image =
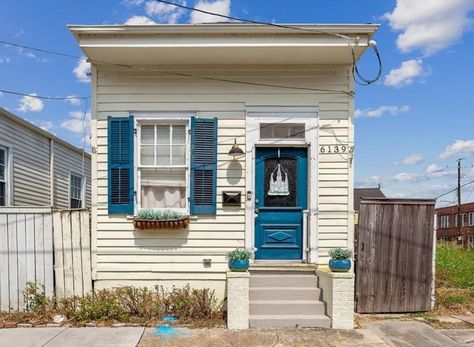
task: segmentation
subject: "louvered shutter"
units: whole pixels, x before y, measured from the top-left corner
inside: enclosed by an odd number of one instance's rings
[[[217,118],[211,118],[209,119],[192,117],[191,122],[191,174],[190,197],[190,213],[193,215],[216,215],[216,210],[217,156]]]
[[[134,184],[133,143],[133,137],[134,119],[132,115],[128,117],[108,117],[108,205],[109,214],[134,214]]]

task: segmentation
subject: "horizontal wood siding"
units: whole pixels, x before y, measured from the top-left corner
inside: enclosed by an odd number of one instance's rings
[[[95,269],[98,287],[135,283],[156,284],[165,281],[200,284],[217,288],[223,293],[226,267],[225,252],[244,245],[245,222],[244,200],[240,208],[222,208],[222,190],[240,190],[245,198],[245,160],[243,156],[232,162],[228,154],[235,137],[240,148],[248,150],[245,146],[246,106],[319,106],[320,125],[327,126],[327,131],[320,131],[320,140],[326,144],[348,141],[351,124],[347,121],[353,99],[343,92],[338,94],[269,87],[245,85],[181,77],[175,77],[158,72],[147,72],[118,69],[108,66],[98,66],[93,77],[97,84],[94,88],[97,102],[93,113],[95,126],[92,141],[97,151],[93,156],[93,189],[98,195],[93,197],[95,214],[92,219],[97,236],[92,242],[96,244]],[[169,232],[143,232],[134,230],[131,221],[122,216],[109,216],[107,209],[107,116],[120,116],[145,112],[172,112],[195,113],[199,116],[218,117],[217,215],[213,217],[200,217],[190,223],[189,230]],[[350,83],[350,69],[346,66],[330,66],[270,67],[266,66],[232,67],[213,66],[178,70],[219,78],[237,79],[241,81],[347,91]],[[320,236],[319,244],[324,255],[330,247],[347,246],[349,186],[350,179],[347,154],[335,157],[323,154],[319,172],[320,208],[319,220]],[[206,268],[202,261],[205,257],[212,259],[212,265]]]
[[[13,199],[13,205],[18,206],[46,206],[50,205],[49,145],[49,139],[42,136],[29,129],[21,126],[7,118],[0,116],[0,144],[9,147],[12,152],[12,164],[13,187],[12,191]]]
[[[81,153],[72,150],[60,144],[56,143],[54,145],[54,182],[55,186],[54,197],[54,204],[56,208],[70,208],[69,196],[70,192],[70,179],[69,177],[71,172],[83,176],[86,180],[85,186],[86,190],[85,195],[86,201],[84,208],[90,207],[91,191],[91,159],[87,156],[83,157]]]

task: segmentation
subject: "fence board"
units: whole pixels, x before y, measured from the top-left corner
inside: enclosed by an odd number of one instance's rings
[[[48,207],[44,208],[17,207],[13,208],[1,207],[0,212],[0,306],[2,311],[24,310],[26,307],[23,296],[23,292],[27,282],[35,282],[41,285],[52,283],[45,287],[45,294],[49,296],[53,295],[53,262],[52,247],[45,247],[45,238],[52,239],[52,225],[43,223],[44,215],[50,216],[52,210]]]
[[[410,312],[427,311],[431,306],[431,293],[434,285],[432,275],[432,266],[434,257],[433,240],[434,200],[373,199],[361,201],[361,206],[358,229],[356,268],[356,284],[357,312],[364,313]]]
[[[92,290],[91,264],[90,247],[90,213],[86,210],[64,210],[53,212],[54,228],[55,262],[56,296],[60,297],[75,295],[81,296]]]

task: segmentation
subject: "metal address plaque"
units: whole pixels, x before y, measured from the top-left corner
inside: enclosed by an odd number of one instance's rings
[[[343,145],[320,145],[320,153],[323,154],[327,154],[336,153],[334,154],[342,153],[346,153],[350,150],[349,146]]]

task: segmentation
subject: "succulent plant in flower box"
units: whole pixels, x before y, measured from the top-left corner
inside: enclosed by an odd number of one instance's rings
[[[175,228],[183,228],[187,226],[189,219],[189,217],[178,211],[172,210],[142,209],[138,211],[137,215],[134,219],[134,224],[136,228],[141,229],[157,229],[168,228],[166,229]]]

